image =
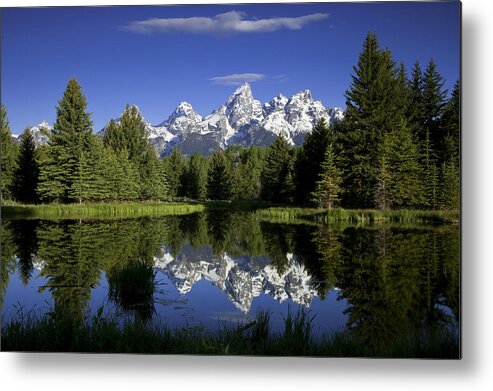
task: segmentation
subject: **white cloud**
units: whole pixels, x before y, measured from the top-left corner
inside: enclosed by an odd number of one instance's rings
[[[265,74],[251,73],[243,73],[239,74],[234,74],[214,77],[207,79],[212,81],[216,84],[222,85],[233,86],[240,85],[246,82],[250,82],[248,83],[259,81],[265,78]]]
[[[133,21],[123,27],[124,30],[139,33],[172,32],[203,33],[222,35],[238,33],[249,33],[272,32],[282,29],[295,30],[299,30],[309,23],[321,21],[329,17],[329,14],[318,13],[297,17],[278,17],[263,19],[253,19],[247,20],[245,12],[231,11],[230,12],[219,14],[212,17],[167,18],[150,18],[145,20]]]

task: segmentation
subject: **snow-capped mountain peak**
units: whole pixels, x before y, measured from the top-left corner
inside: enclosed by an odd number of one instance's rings
[[[237,96],[240,95],[252,96],[252,92],[251,87],[249,84],[250,83],[245,82],[237,88],[229,98],[228,101]]]
[[[263,115],[261,103],[257,100],[254,99],[249,83],[245,83],[235,90],[235,91],[228,99],[225,106],[225,113],[232,128],[240,132],[245,125],[250,125],[261,122]]]
[[[154,259],[154,267],[166,275],[182,295],[188,293],[201,278],[210,282],[225,293],[230,301],[241,311],[245,313],[249,313],[254,298],[263,293],[272,297],[277,301],[283,303],[286,299],[309,308],[312,300],[317,294],[314,281],[303,264],[298,261],[296,256],[290,253],[286,254],[287,266],[281,274],[270,262],[268,258],[260,256],[256,257],[245,256],[233,257],[226,253],[216,256],[206,247],[197,249],[190,246],[184,246],[181,253],[174,257],[170,254],[169,248],[164,248],[163,255]]]
[[[146,121],[138,106],[133,105],[145,122],[149,138],[159,157],[168,154],[175,145],[185,154],[190,155],[196,152],[203,154],[209,154],[219,148],[224,149],[230,145],[237,144],[245,146],[269,146],[278,135],[283,135],[291,145],[301,145],[306,137],[321,118],[325,118],[329,124],[342,120],[345,114],[340,108],[326,108],[321,101],[313,99],[311,91],[307,89],[299,92],[289,98],[280,94],[264,104],[255,99],[251,87],[247,82],[240,86],[229,96],[224,104],[220,106],[210,114],[204,117],[195,112],[191,104],[185,101],[181,102],[166,120],[155,126]],[[53,129],[48,123],[44,122],[37,127],[31,128],[35,131],[42,127]],[[41,144],[47,142],[46,138],[39,137],[37,142]],[[104,127],[99,133],[105,132]]]
[[[194,111],[192,105],[187,102],[181,102],[176,108],[172,114],[171,113],[170,119],[172,119],[184,116],[185,117],[194,117],[198,115]]]

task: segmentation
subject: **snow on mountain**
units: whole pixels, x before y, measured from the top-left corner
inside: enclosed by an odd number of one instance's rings
[[[174,258],[170,253],[168,248],[164,248],[163,256],[154,258],[154,267],[166,275],[181,294],[186,294],[192,289],[193,285],[202,279],[209,281],[225,293],[230,301],[240,310],[245,313],[249,312],[254,298],[259,296],[262,292],[269,295],[281,303],[289,299],[296,303],[309,307],[313,298],[317,293],[312,279],[303,265],[297,261],[296,256],[292,254],[286,254],[288,265],[282,273],[278,272],[267,257],[254,257],[248,256],[232,257],[226,253],[217,256],[213,255],[211,250],[207,247],[196,249],[190,246],[184,246],[181,253]]]
[[[176,145],[184,154],[191,154],[195,152],[207,154],[218,148],[225,148],[229,145],[236,144],[247,146],[255,145],[266,146],[270,145],[277,135],[283,135],[293,145],[301,145],[306,135],[310,133],[317,121],[324,117],[329,124],[342,120],[344,114],[341,108],[328,109],[319,101],[313,99],[310,90],[302,91],[288,98],[280,94],[269,102],[262,104],[254,98],[249,84],[245,83],[235,90],[225,103],[209,115],[203,118],[195,112],[190,104],[182,102],[171,116],[158,126],[175,136],[170,136],[164,141],[156,137],[152,142],[159,155],[166,155]],[[155,141],[160,141],[159,146]]]
[[[270,101],[263,104],[254,98],[250,85],[246,83],[235,90],[228,98],[225,103],[208,115],[204,117],[195,112],[191,104],[187,102],[181,102],[167,119],[157,125],[147,122],[136,105],[137,110],[146,124],[146,129],[151,143],[159,156],[166,156],[175,145],[185,154],[190,155],[196,152],[203,154],[210,154],[218,148],[224,149],[230,145],[237,144],[245,146],[269,146],[278,135],[283,135],[291,145],[301,145],[316,123],[323,117],[330,124],[342,120],[344,116],[343,110],[339,108],[327,108],[318,100],[314,100],[309,90],[302,91],[289,98],[280,94]],[[39,131],[40,127],[53,128],[48,124],[45,122],[32,129],[37,145],[48,142],[46,137]],[[104,133],[105,127],[99,133]]]
[[[49,134],[53,130],[53,126],[51,125],[46,121],[42,121],[41,123],[36,126],[30,126],[28,127],[30,130],[34,140],[35,146],[38,147],[41,145],[45,144],[48,142],[48,138],[45,132]]]
[[[202,120],[202,117],[195,112],[190,104],[186,102],[181,102],[167,120],[157,126],[164,128],[171,134],[175,136],[183,135],[188,133],[192,133],[197,131]]]
[[[263,118],[263,112],[261,103],[253,98],[251,89],[248,83],[245,83],[236,90],[234,92],[227,100],[226,105],[225,113],[232,128],[237,131],[241,130],[243,126],[247,125],[249,126],[261,122]]]

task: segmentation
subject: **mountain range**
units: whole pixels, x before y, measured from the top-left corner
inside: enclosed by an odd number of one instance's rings
[[[157,153],[161,157],[166,156],[176,145],[184,155],[190,155],[197,152],[207,156],[217,149],[224,149],[231,145],[254,146],[269,146],[278,135],[283,135],[291,145],[301,145],[316,123],[323,117],[330,124],[340,121],[345,114],[341,108],[326,108],[321,101],[313,99],[310,90],[300,91],[289,98],[280,94],[264,104],[254,98],[250,85],[246,83],[235,90],[228,98],[225,103],[208,115],[204,117],[195,112],[191,104],[182,101],[166,120],[156,125],[149,124],[139,110],[146,127],[150,141]],[[31,127],[37,146],[47,141],[46,137],[41,133],[40,128],[53,129],[45,120],[40,125]],[[102,128],[97,134],[103,135],[106,128]]]
[[[232,304],[246,315],[250,310],[254,298],[264,294],[268,295],[280,303],[288,300],[296,304],[309,308],[314,297],[318,296],[315,282],[302,263],[298,261],[297,256],[290,253],[286,254],[287,265],[281,272],[276,269],[269,257],[265,256],[232,256],[225,252],[218,255],[214,255],[211,247],[207,246],[196,248],[190,245],[183,245],[179,254],[173,255],[170,247],[164,245],[161,255],[154,257],[154,269],[166,275],[180,294],[185,295],[201,280],[206,280],[225,293]],[[35,258],[32,266],[41,272],[46,265],[45,261]]]
[[[226,253],[214,256],[210,247],[195,248],[189,245],[184,245],[178,255],[172,256],[170,248],[164,247],[162,255],[154,258],[154,268],[166,275],[181,294],[187,294],[197,282],[203,279],[211,283],[225,293],[234,306],[244,313],[249,313],[254,298],[264,293],[281,303],[288,300],[306,307],[310,307],[312,300],[317,294],[315,284],[304,265],[298,261],[296,255],[290,253],[286,254],[287,264],[284,270],[280,272],[276,269],[269,258],[265,256],[232,256]]]

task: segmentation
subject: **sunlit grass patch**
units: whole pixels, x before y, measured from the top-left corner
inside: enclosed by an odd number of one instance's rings
[[[256,211],[257,216],[262,219],[272,220],[280,222],[300,221],[301,220],[314,222],[322,224],[327,224],[340,222],[355,223],[373,223],[384,222],[407,223],[459,223],[459,211],[453,211],[444,210],[430,211],[408,210],[355,210],[338,208],[330,209],[299,208],[281,207],[269,207],[271,208],[260,209]]]
[[[1,209],[2,217],[6,218],[25,219],[33,218],[36,219],[63,219],[86,218],[96,219],[127,218],[150,216],[180,215],[204,211],[204,205],[199,203],[143,203],[108,203],[86,204],[55,204],[23,205],[17,204],[3,205]]]

